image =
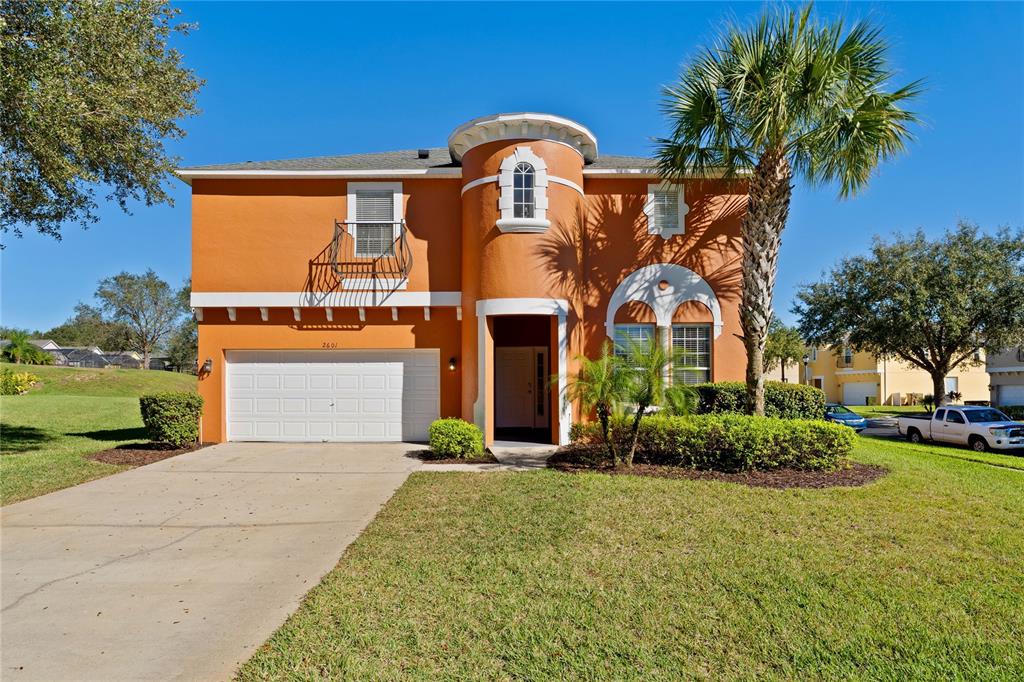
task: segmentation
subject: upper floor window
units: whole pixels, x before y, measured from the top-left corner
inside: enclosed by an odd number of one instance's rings
[[[813,347],[810,351],[810,360],[813,361],[817,361],[818,357],[818,351],[817,347]]]
[[[535,210],[534,193],[535,172],[533,167],[530,163],[521,162],[516,165],[513,174],[513,214],[515,218],[533,218]]]
[[[692,384],[707,382],[711,380],[711,324],[677,324],[672,326],[672,346],[674,351],[679,354],[679,363],[674,369],[674,380],[679,383]]]
[[[847,346],[843,348],[843,363],[847,365],[852,364],[853,360],[853,352],[851,347]]]
[[[348,183],[348,204],[347,227],[354,240],[354,256],[358,258],[375,258],[394,255],[394,243],[400,232],[402,217],[402,183],[359,183]]]
[[[648,222],[648,233],[654,235],[659,235],[664,238],[668,238],[685,233],[685,217],[689,209],[685,203],[683,186],[679,184],[663,183],[648,185],[648,197],[644,209]]]
[[[498,177],[500,218],[497,222],[497,227],[503,232],[543,232],[551,225],[547,218],[548,200],[547,192],[548,184],[547,164],[527,146],[520,146],[501,162]]]

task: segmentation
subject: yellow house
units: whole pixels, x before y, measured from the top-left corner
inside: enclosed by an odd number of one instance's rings
[[[932,379],[927,372],[902,361],[877,357],[868,352],[854,352],[849,347],[835,348],[809,348],[799,382],[815,386],[825,391],[827,401],[853,405],[877,404],[894,405],[915,404],[924,395],[933,393]],[[946,392],[955,391],[962,394],[961,401],[984,401],[989,399],[989,376],[983,363],[984,357],[979,355],[979,362],[971,366],[961,365],[945,379]]]

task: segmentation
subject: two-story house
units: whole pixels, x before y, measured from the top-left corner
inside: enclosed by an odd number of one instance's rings
[[[1024,347],[1018,347],[1001,353],[990,355],[987,359],[987,370],[990,377],[991,401],[993,405],[1002,406],[1013,406],[1024,405]]]
[[[927,372],[900,360],[881,358],[866,352],[855,352],[849,347],[834,348],[808,348],[800,383],[811,385],[825,391],[827,401],[851,405],[877,404],[882,405],[905,405],[933,393],[932,379]],[[946,393],[959,392],[963,401],[988,401],[988,377],[980,354],[977,363],[960,365],[945,380]]]
[[[607,339],[653,339],[688,351],[687,366],[674,372],[676,381],[741,380],[746,367],[739,320],[741,250],[739,224],[746,202],[743,182],[709,179],[664,183],[650,158],[599,155],[596,135],[576,121],[548,114],[516,113],[482,117],[456,127],[443,148],[182,168],[178,174],[192,186],[192,302],[199,329],[200,393],[205,397],[202,438],[207,441],[241,440],[340,441],[425,440],[432,419],[457,416],[480,425],[488,443],[505,438],[564,443],[580,407],[564,401],[566,385],[579,367],[578,356],[596,356]]]

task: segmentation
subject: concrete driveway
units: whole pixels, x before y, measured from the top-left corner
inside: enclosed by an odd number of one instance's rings
[[[334,566],[345,549],[420,462],[404,455],[417,445],[255,444],[222,444],[0,509],[0,572],[2,576],[0,627],[0,676],[4,680],[227,679],[297,607],[302,597]]]

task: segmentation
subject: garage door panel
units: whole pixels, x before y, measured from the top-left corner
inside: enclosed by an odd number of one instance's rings
[[[429,425],[439,414],[439,354],[437,350],[420,349],[400,351],[228,351],[228,438],[234,440],[324,440],[347,441],[426,440]]]
[[[998,387],[998,404],[1002,406],[1013,406],[1024,405],[1024,385],[1006,385]]]
[[[865,405],[868,397],[877,397],[877,384],[874,382],[848,382],[843,385],[843,403],[847,405]]]

